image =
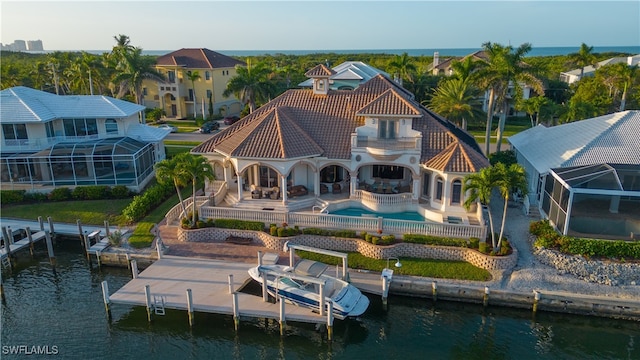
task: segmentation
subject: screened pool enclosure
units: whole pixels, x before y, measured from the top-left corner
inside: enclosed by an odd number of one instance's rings
[[[640,165],[599,164],[595,165],[552,169],[546,178],[541,207],[543,211],[557,230],[565,234],[577,236],[624,239],[639,238],[640,232]]]
[[[135,189],[144,185],[153,174],[155,153],[153,144],[141,142],[128,137],[119,137],[79,143],[58,143],[47,149],[34,153],[22,153],[2,154],[0,165],[1,179],[3,183],[19,184],[43,187],[74,186],[79,185],[125,185]]]

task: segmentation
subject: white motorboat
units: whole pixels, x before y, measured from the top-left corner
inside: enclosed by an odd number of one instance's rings
[[[342,319],[349,317],[356,317],[364,313],[369,304],[369,299],[364,295],[357,288],[345,281],[325,274],[328,265],[319,262],[303,259],[293,267],[282,265],[264,265],[251,268],[248,272],[253,279],[262,284],[263,278],[260,273],[266,274],[267,284],[267,291],[276,298],[281,297],[294,304],[318,310],[320,295],[320,284],[324,284],[323,289],[325,300],[333,302],[333,311],[335,318]]]

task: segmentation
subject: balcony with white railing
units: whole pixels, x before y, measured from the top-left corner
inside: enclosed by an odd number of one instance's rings
[[[401,137],[388,139],[370,136],[365,136],[354,134],[352,136],[352,149],[364,149],[369,153],[375,155],[384,155],[405,154],[409,152],[414,152],[419,153],[421,149],[421,137]]]

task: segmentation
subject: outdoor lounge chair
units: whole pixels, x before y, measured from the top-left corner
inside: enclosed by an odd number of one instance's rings
[[[320,184],[320,194],[328,193],[328,187],[324,184]]]
[[[270,198],[274,200],[275,200],[279,199],[280,195],[280,191],[279,187],[273,187],[271,192],[270,194]]]
[[[332,188],[332,193],[335,194],[341,193],[342,189],[339,183],[333,183]]]
[[[294,185],[296,186],[291,186],[288,191],[288,195],[289,197],[293,197],[307,195],[308,191],[306,187],[302,185]]]
[[[254,186],[256,185],[251,185],[251,195],[252,199],[260,199],[262,196],[262,189],[259,187]]]

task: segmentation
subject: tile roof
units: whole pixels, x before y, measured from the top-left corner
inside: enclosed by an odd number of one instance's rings
[[[336,74],[337,73],[333,70],[322,64],[320,64],[309,70],[304,75],[310,78],[320,78],[324,77],[327,78],[331,76]]]
[[[246,66],[244,62],[222,54],[205,48],[184,48],[179,50],[166,54],[157,58],[156,65],[161,66],[179,66],[187,68],[204,69],[227,68],[232,68],[237,65]]]
[[[99,95],[57,95],[22,86],[17,86],[0,91],[0,123],[16,123],[45,122],[60,118],[121,118],[130,116],[144,110],[143,106],[126,101]]]
[[[423,133],[421,163],[427,165],[432,158],[436,158],[432,163],[447,171],[470,172],[489,165],[473,137],[438,115],[428,110],[415,101],[411,93],[380,73],[354,90],[330,90],[326,96],[316,96],[311,89],[295,89],[289,90],[236,123],[193,149],[193,153],[209,153],[217,151],[241,157],[281,159],[319,154],[329,159],[349,159],[351,155],[351,135],[357,127],[364,125],[363,109],[369,107],[378,113],[409,116],[414,117],[412,128]]]
[[[516,150],[526,158],[536,169],[541,174],[545,173],[552,168],[603,163],[632,164],[640,164],[640,111],[635,110],[615,113],[547,128],[541,125],[524,131],[512,136],[508,140]]]
[[[330,79],[338,81],[343,80],[352,81],[357,80],[362,83],[367,81],[379,74],[389,77],[389,74],[362,62],[356,61],[346,61],[332,68],[335,73],[334,75],[330,76]],[[303,87],[311,87],[313,84],[313,79],[308,79],[303,82],[299,83],[298,86]]]

